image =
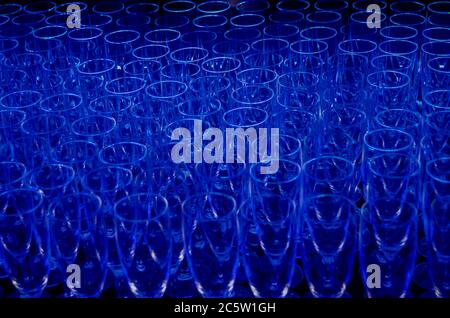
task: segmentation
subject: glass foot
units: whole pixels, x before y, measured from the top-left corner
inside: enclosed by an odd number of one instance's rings
[[[429,274],[428,265],[426,262],[417,265],[414,272],[413,282],[416,284],[420,287],[426,290],[431,290],[432,288],[432,283]]]

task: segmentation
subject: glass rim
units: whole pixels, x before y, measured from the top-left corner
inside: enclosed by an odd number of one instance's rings
[[[132,106],[132,99],[127,96],[123,96],[123,95],[128,93],[114,93],[109,95],[105,95],[95,98],[90,101],[87,108],[96,114],[105,115],[109,115],[122,112],[127,110],[128,109]],[[123,108],[118,111],[114,110],[115,111],[100,111],[96,109],[93,105],[97,102],[103,100],[107,100],[110,99],[118,99],[121,101],[125,101],[127,106]],[[118,78],[121,79],[123,78]]]
[[[18,193],[30,193],[34,194],[26,197],[31,197],[34,195],[38,195],[39,199],[37,203],[30,209],[26,211],[22,212],[23,211],[20,212],[16,210],[13,215],[2,215],[1,218],[17,217],[19,215],[25,215],[34,214],[43,204],[44,200],[44,196],[43,192],[39,189],[35,188],[19,188],[15,189],[11,189],[0,193],[0,198],[3,196],[9,196]]]
[[[99,27],[104,26],[111,23],[113,19],[112,16],[104,14],[88,14],[88,22],[89,21],[86,25],[90,27]],[[99,17],[106,18],[107,20],[106,22],[102,24],[98,24],[99,23],[97,20],[97,24],[93,24],[92,23],[91,17]]]
[[[355,164],[353,163],[349,160],[339,156],[335,155],[321,155],[308,160],[302,165],[302,169],[305,175],[306,175],[310,178],[320,180],[318,181],[327,180],[331,180],[328,178],[318,178],[315,176],[308,173],[308,171],[307,167],[308,167],[314,163],[320,161],[318,160],[329,159],[335,161],[339,161],[344,162],[347,166],[351,167],[351,172],[342,177],[331,179],[334,181],[341,181],[353,176],[355,173]]]
[[[289,47],[291,51],[297,54],[306,55],[311,55],[320,54],[327,51],[328,49],[328,43],[324,41],[318,40],[299,40],[290,44]],[[310,42],[320,44],[318,45],[325,46],[321,49],[312,51],[304,52],[305,51],[293,47],[296,46],[300,45],[303,43],[307,43],[305,42]]]
[[[41,170],[46,167],[49,168],[56,167],[59,169],[63,168],[67,174],[65,177],[66,180],[62,183],[57,185],[53,185],[53,183],[51,187],[44,187],[41,185],[35,185],[41,190],[51,190],[63,188],[65,187],[75,180],[76,175],[75,171],[71,166],[59,163],[46,163],[42,165],[34,168],[28,172],[25,178],[26,179],[26,183],[33,187],[33,185],[34,181],[32,184],[30,179],[34,179],[34,175],[40,170]]]
[[[27,169],[26,165],[18,161],[0,161],[0,167],[3,166],[7,165],[12,166],[20,167],[21,172],[22,171],[20,176],[13,180],[8,181],[5,185],[11,185],[21,180],[25,179],[28,173],[28,169]]]
[[[42,22],[46,19],[46,16],[44,14],[38,13],[25,13],[15,16],[11,21],[12,23],[19,26],[28,26],[38,24]],[[17,21],[21,18],[27,17],[26,16],[30,17],[32,16],[37,18],[39,19],[31,23],[29,22],[25,23],[23,22],[21,23]],[[0,26],[5,24],[10,21],[9,18],[10,17],[4,16],[8,18],[8,20],[4,22],[5,23],[0,22]],[[4,17],[2,16],[0,16],[0,17]]]
[[[381,121],[380,117],[385,114],[393,111],[398,112],[402,112],[410,114],[414,116],[417,120],[417,124],[416,122],[414,126],[419,127],[422,123],[422,118],[420,114],[420,113],[408,109],[398,108],[389,108],[391,109],[386,109],[376,114],[375,118],[375,122],[384,128],[391,128],[395,129],[396,127],[387,125],[382,122]]]
[[[140,77],[132,76],[122,76],[114,79],[110,80],[105,83],[105,91],[110,94],[115,95],[134,94],[144,89],[146,85],[147,81],[144,79]],[[122,80],[131,81],[140,82],[141,84],[140,86],[136,87],[131,90],[127,91],[118,91],[112,90],[109,86],[117,82],[124,81]]]
[[[240,31],[244,32],[248,32],[250,31],[255,33],[256,34],[252,37],[249,37],[245,38],[245,40],[254,41],[260,38],[261,36],[261,31],[257,30],[259,29],[249,28],[238,27],[234,27],[225,31],[224,35],[224,38],[230,41],[245,41],[236,37],[234,37],[229,34],[232,34],[234,32],[240,33]]]
[[[450,185],[450,180],[446,180],[437,175],[432,171],[431,170],[431,166],[439,162],[450,162],[450,157],[448,156],[444,156],[442,157],[436,158],[431,160],[426,163],[426,171],[427,175],[431,177],[433,179],[441,183],[448,184]]]
[[[36,136],[46,135],[46,134],[54,132],[57,132],[64,129],[67,123],[66,117],[62,115],[58,115],[56,111],[53,115],[53,113],[46,113],[35,115],[31,117],[24,120],[20,125],[22,130],[25,134]],[[29,131],[25,126],[31,122],[32,122],[39,118],[50,118],[48,117],[58,118],[60,121],[60,125],[56,128],[48,130],[41,131],[35,132],[37,131]]]
[[[86,10],[87,10],[88,6],[85,2],[78,1],[76,2],[69,2],[63,3],[59,5],[55,6],[53,10],[58,13],[67,13],[66,10],[62,11],[60,11],[60,8],[64,8],[64,9],[69,5],[77,5],[80,7],[80,11],[78,12],[82,12]]]
[[[223,56],[234,56],[243,55],[249,51],[250,51],[250,45],[247,43],[239,41],[225,40],[215,43],[212,48],[213,53]],[[230,52],[232,53],[226,52],[221,52],[216,49],[220,45],[227,44],[227,43],[235,45],[239,45],[242,46],[242,50],[239,52]]]
[[[181,37],[181,41],[182,41],[185,43],[192,43],[192,41],[187,41],[186,39],[187,35],[191,36],[194,34],[207,34],[212,35],[212,38],[207,41],[206,43],[210,43],[214,42],[217,38],[218,37],[216,32],[209,30],[194,30],[196,31],[192,31],[184,33]]]
[[[390,26],[386,26],[380,29],[380,35],[388,39],[397,40],[406,40],[414,38],[419,34],[418,30],[412,27],[405,25],[388,25]],[[403,37],[397,38],[399,37],[393,37],[389,35],[385,34],[384,34],[386,30],[391,30],[394,29],[401,29],[410,31],[414,32],[412,36]]]
[[[169,79],[177,78],[179,79],[183,79],[183,80],[195,77],[200,73],[201,69],[199,65],[195,63],[177,62],[174,63],[165,65],[160,71],[162,78]],[[181,73],[174,76],[171,75],[166,73],[170,73],[171,68],[173,68],[177,66],[183,67],[187,68],[190,68],[190,70],[188,69],[189,73],[184,75]]]
[[[25,120],[26,120],[27,114],[25,111],[18,109],[13,108],[11,109],[0,109],[0,117],[1,119],[1,114],[6,113],[16,113],[21,114],[22,118],[22,119],[17,122],[15,122],[15,124],[19,124]],[[3,125],[3,121],[0,121],[0,128],[6,128],[10,127],[7,125],[12,123],[9,120],[6,125]]]
[[[338,33],[336,29],[331,27],[325,26],[313,26],[303,29],[300,33],[300,35],[303,39],[308,40],[315,40],[320,41],[329,40],[337,36]],[[305,33],[310,31],[313,30],[329,30],[333,34],[327,37],[318,38],[316,37],[309,37],[304,34]]]
[[[209,56],[209,52],[207,49],[200,47],[184,47],[179,49],[178,49],[170,53],[170,57],[173,61],[183,63],[189,62],[190,63],[195,63],[201,61],[205,59]],[[204,54],[204,57],[200,57],[196,59],[188,60],[181,59],[177,57],[175,57],[175,55],[181,52],[188,51],[190,51],[189,50],[201,52]]]
[[[280,11],[288,11],[298,12],[305,11],[309,9],[311,5],[308,1],[304,0],[282,0],[283,1],[279,1],[276,5],[276,8]],[[281,4],[283,4],[287,2],[302,3],[305,7],[298,9],[286,9],[281,7]]]
[[[427,66],[432,70],[437,73],[439,73],[450,74],[450,69],[447,71],[443,70],[431,65],[433,62],[445,59],[449,60],[450,63],[450,54],[447,56],[443,56],[435,57],[429,60],[427,64],[428,64]]]
[[[41,0],[39,1],[34,1],[31,3],[25,5],[23,9],[24,11],[24,12],[32,14],[37,13],[43,13],[52,11],[56,6],[56,3],[52,1]],[[32,11],[31,12],[30,7],[37,4],[48,4],[52,7],[47,8],[49,9],[44,9],[36,11]]]
[[[218,79],[219,81],[223,81],[226,83],[223,88],[216,90],[209,90],[210,86],[206,84],[206,92],[209,93],[217,93],[225,91],[230,88],[231,84],[231,82],[229,78],[216,75],[211,75],[207,76],[204,76],[190,80],[189,84],[189,88],[193,91],[197,93],[201,91],[193,86],[193,83],[197,81],[208,83],[209,81],[206,79]]]
[[[43,96],[41,92],[33,90],[19,90],[21,91],[16,91],[3,96],[0,99],[0,104],[4,109],[9,110],[20,110],[20,109],[32,107],[38,104],[42,100]],[[38,100],[26,105],[21,105],[18,107],[11,107],[7,106],[2,102],[6,99],[15,95],[22,94],[24,93],[28,93],[36,95]]]
[[[445,134],[450,133],[450,129],[444,129],[437,126],[436,125],[436,124],[430,122],[431,118],[436,117],[434,116],[438,117],[444,115],[449,115],[450,117],[450,110],[443,110],[441,111],[433,112],[429,114],[425,117],[425,123],[430,127],[436,130],[441,132],[445,132]]]
[[[146,157],[148,153],[148,149],[146,145],[138,142],[130,141],[120,141],[122,142],[118,142],[104,146],[100,151],[98,155],[100,161],[104,164],[114,166],[126,166],[135,164],[141,161]],[[139,148],[142,150],[142,154],[135,159],[131,161],[123,162],[115,163],[117,162],[111,162],[107,161],[104,157],[105,152],[115,148],[118,147],[122,149],[124,145],[130,145],[134,147]],[[133,151],[132,154],[135,154],[135,151]]]
[[[198,119],[198,117],[207,117],[215,114],[221,111],[222,109],[222,104],[219,99],[212,96],[204,96],[200,97],[196,97],[185,100],[175,106],[181,115],[186,116],[189,118]],[[209,105],[213,105],[217,106],[213,108],[213,110],[207,113],[198,114],[190,114],[182,110],[182,105],[188,104],[193,102],[195,101],[200,101]]]
[[[112,117],[101,115],[94,114],[92,115],[87,115],[80,118],[74,121],[71,125],[71,130],[74,134],[85,137],[97,137],[105,135],[111,133],[115,128],[117,124],[116,120]],[[87,119],[92,119],[95,118],[101,118],[101,119],[109,121],[112,125],[107,130],[99,131],[95,133],[83,132],[75,129],[74,127]]]
[[[133,174],[131,170],[127,168],[121,166],[111,165],[105,165],[91,170],[81,178],[81,182],[84,188],[88,189],[94,192],[99,191],[102,193],[108,193],[114,191],[118,189],[122,189],[128,187],[133,181]],[[126,178],[125,183],[122,179],[118,180],[119,182],[115,184],[113,188],[104,189],[103,187],[100,189],[96,189],[91,187],[88,182],[88,178],[92,175],[100,173],[105,170],[111,170],[120,171],[125,174]]]
[[[5,7],[13,7],[17,8],[12,10],[12,11],[5,13],[1,14],[4,15],[13,15],[19,13],[23,8],[24,7],[20,4],[16,3],[3,3],[5,4],[0,4],[0,10],[4,8]]]
[[[0,38],[0,42],[9,42],[13,46],[5,49],[1,49],[0,52],[1,53],[3,53],[11,51],[16,49],[19,45],[19,41],[15,39],[5,38]]]
[[[288,159],[279,158],[271,161],[275,161],[279,163],[279,167],[281,167],[280,163],[286,163],[294,167],[295,167],[296,173],[288,179],[282,180],[277,179],[276,181],[272,181],[262,180],[255,175],[255,170],[260,166],[266,165],[269,161],[258,162],[250,165],[249,174],[252,180],[260,184],[268,185],[283,184],[287,184],[295,181],[301,177],[301,173],[302,169],[300,165],[296,162]],[[272,176],[276,175],[278,172],[274,173],[276,174],[272,174]],[[271,176],[269,175],[263,175],[264,176]]]
[[[170,53],[170,49],[168,46],[160,44],[147,44],[134,48],[132,52],[133,57],[139,60],[155,60],[160,59],[166,56]],[[137,53],[140,50],[146,49],[151,47],[156,48],[160,48],[162,51],[160,55],[156,55],[151,57],[144,56]]]
[[[225,198],[231,202],[232,202],[232,209],[226,213],[224,215],[211,220],[204,220],[200,222],[212,222],[228,218],[234,214],[237,214],[237,210],[238,210],[236,201],[232,196],[225,193],[219,192],[209,191],[211,192],[205,192],[188,196],[183,202],[181,206],[182,207],[183,215],[186,215],[186,208],[187,202],[200,199],[205,197],[205,200],[209,200],[209,196],[211,195],[219,197]],[[199,212],[197,211],[193,213],[197,214]]]
[[[378,47],[381,52],[382,53],[386,54],[399,55],[406,55],[411,54],[418,51],[419,47],[420,46],[416,43],[412,41],[400,39],[396,39],[394,40],[389,40],[383,41],[379,43]],[[413,46],[415,50],[399,53],[393,52],[389,52],[387,49],[383,48],[382,47],[382,46],[390,44],[390,43],[394,43],[398,44],[402,43],[405,44],[407,43]]]
[[[99,148],[97,144],[98,143],[96,143],[92,141],[80,139],[74,139],[65,142],[60,145],[58,150],[56,151],[60,151],[65,148],[64,147],[68,145],[81,144],[88,145],[92,146],[95,150],[95,151],[94,155],[90,156],[91,159],[97,157]],[[85,159],[73,160],[62,161],[62,160],[58,158],[57,153],[53,153],[54,158],[56,163],[69,164],[74,164],[81,163],[85,161]]]
[[[161,194],[144,192],[134,193],[129,195],[122,198],[114,204],[114,216],[120,220],[125,222],[138,223],[145,223],[157,220],[168,214],[170,210],[167,199]],[[119,205],[125,202],[135,198],[141,196],[145,196],[150,197],[150,196],[154,198],[161,199],[164,205],[164,210],[160,211],[156,215],[152,217],[142,218],[130,218],[122,216],[118,211]]]
[[[212,0],[210,1],[206,1],[198,4],[197,6],[197,10],[202,13],[207,14],[221,13],[226,11],[230,9],[231,7],[231,6],[228,1]],[[203,9],[200,7],[207,5],[207,4],[211,4],[214,3],[219,3],[225,5],[224,9],[221,10],[209,11]]]
[[[391,128],[384,128],[380,129],[377,129],[369,131],[364,134],[364,144],[368,147],[372,149],[377,151],[389,153],[392,152],[397,152],[407,150],[407,149],[412,147],[414,143],[414,140],[410,133],[404,131],[399,129]],[[402,135],[408,137],[409,141],[408,145],[398,148],[392,149],[394,148],[382,148],[376,147],[372,145],[368,142],[368,138],[372,135],[377,134],[381,132],[387,132],[387,131]]]
[[[104,31],[100,28],[92,26],[88,26],[80,29],[74,29],[68,32],[68,37],[73,40],[78,41],[85,41],[92,40],[98,38],[102,36]],[[87,37],[77,37],[72,34],[74,34],[78,32],[88,31],[86,30],[92,31],[96,31],[99,33],[96,35],[91,35]]]
[[[161,16],[155,19],[155,25],[159,27],[172,28],[180,28],[184,27],[188,25],[190,20],[188,17],[181,15],[171,14],[173,15],[167,15]],[[183,19],[183,22],[180,24],[172,25],[168,26],[170,25],[161,24],[161,21],[165,18],[176,18]]]
[[[145,12],[145,14],[153,14],[159,11],[160,7],[159,5],[151,2],[142,2],[138,3],[133,3],[127,6],[126,11],[129,14],[134,14],[137,12],[133,12],[129,9],[133,8],[133,10],[136,6],[136,8],[140,6],[146,6],[153,7],[153,10],[149,11],[150,12]]]
[[[122,30],[117,30],[109,33],[104,36],[104,41],[110,44],[129,44],[139,39],[140,37],[140,32],[130,29],[124,29]],[[125,41],[113,41],[108,38],[111,37],[111,36],[119,34],[127,34],[125,33],[134,34],[134,36],[129,39]]]
[[[114,14],[124,10],[125,6],[125,4],[121,2],[117,1],[100,1],[93,6],[92,10],[94,13],[101,14]],[[109,5],[115,6],[113,5],[119,5],[118,8],[117,8],[113,10],[100,10],[96,7],[98,7],[101,5],[109,7]]]
[[[259,84],[247,84],[249,85],[245,85],[235,88],[231,94],[231,98],[234,102],[245,105],[259,105],[267,103],[275,97],[275,92],[269,87]],[[245,90],[248,89],[255,89],[259,91],[257,92],[260,92],[264,90],[269,93],[269,97],[265,99],[248,101],[238,100],[236,97],[237,92],[241,90]],[[257,95],[261,97],[261,94]]]
[[[195,2],[188,0],[173,0],[166,2],[163,6],[163,10],[168,12],[175,13],[183,13],[195,10],[196,8],[196,6]],[[178,10],[167,8],[170,5],[177,4],[180,3],[185,3],[191,5],[191,7],[182,10]]]
[[[127,27],[131,30],[134,30],[130,28],[133,28],[137,27],[148,26],[149,25],[151,21],[150,17],[147,16],[142,14],[128,14],[128,16],[124,15],[120,16],[116,21],[116,25],[120,27]],[[126,21],[127,18],[131,19],[133,21]],[[139,17],[143,21],[139,22]]]
[[[295,72],[290,72],[282,74],[283,75],[278,76],[277,81],[277,85],[288,89],[303,90],[307,91],[309,89],[319,84],[320,80],[319,76],[311,72],[303,71],[293,71]],[[281,81],[287,78],[292,76],[295,75],[306,75],[315,80],[312,84],[301,86],[296,85],[296,86],[287,85]]]
[[[278,77],[278,75],[276,71],[269,69],[271,68],[257,67],[251,67],[241,71],[236,74],[236,80],[243,84],[247,83],[243,81],[242,74],[255,71],[261,71],[267,74],[272,74],[273,78],[266,81],[262,81],[254,84],[247,84],[250,85],[266,85],[276,81]]]
[[[423,24],[425,24],[427,20],[424,16],[416,13],[408,13],[404,12],[406,13],[397,13],[389,17],[390,22],[394,25],[400,25],[413,26],[417,26]],[[418,18],[416,19],[421,20],[421,22],[411,23],[407,24],[401,23],[397,21],[396,23],[395,19],[398,17],[404,17],[407,16]]]
[[[448,46],[449,50],[448,52],[450,52],[450,41],[433,41],[431,42],[423,43],[421,47],[422,53],[432,56],[437,57],[446,57],[450,56],[450,54],[448,53],[436,53],[429,50],[428,49],[429,46],[437,46],[435,45],[444,46]]]
[[[133,76],[138,75],[142,75],[146,74],[146,70],[143,70],[142,73],[138,73],[134,71],[128,70],[129,67],[134,64],[144,63],[145,64],[153,64],[158,68],[155,70],[152,69],[151,72],[157,72],[161,70],[162,68],[162,63],[156,60],[133,60],[128,62],[123,66],[124,73]]]
[[[278,38],[283,38],[295,36],[296,34],[300,33],[300,31],[299,27],[295,26],[296,25],[285,23],[276,23],[266,26],[263,30],[263,34],[264,34],[269,37]],[[283,26],[284,27],[293,29],[294,30],[290,33],[282,35],[282,36],[274,34],[270,34],[267,30],[270,28],[279,27],[279,26]]]
[[[320,24],[328,24],[337,22],[341,20],[342,19],[342,15],[340,12],[331,10],[319,10],[315,12],[311,12],[306,15],[306,18],[308,22]],[[311,17],[316,14],[323,14],[321,13],[333,14],[337,16],[335,17],[337,18],[326,21],[321,21],[313,20]]]
[[[342,11],[348,8],[349,6],[349,5],[348,1],[344,0],[327,0],[323,1],[316,1],[314,4],[314,8],[318,10],[326,10],[319,7],[320,2],[321,3],[327,2],[330,3],[342,3],[343,5],[344,6],[337,9],[326,9],[327,11],[331,11],[335,10],[337,11],[341,10]]]
[[[45,62],[41,65],[46,71],[53,72],[65,71],[70,70],[79,66],[80,64],[80,59],[74,56],[59,56],[53,59],[44,61]],[[64,60],[64,59],[68,61],[71,60],[73,61],[68,63],[66,67],[59,68],[61,67],[55,68],[53,69],[48,66],[53,64],[51,63],[60,60]]]
[[[55,198],[50,202],[49,208],[50,218],[57,220],[64,220],[77,221],[82,220],[88,218],[92,216],[97,216],[100,212],[102,208],[103,204],[102,200],[99,196],[92,192],[76,192],[64,194]],[[63,199],[72,197],[88,197],[92,199],[92,202],[96,204],[96,209],[93,211],[89,209],[89,213],[94,215],[83,216],[85,217],[79,216],[72,217],[65,213],[64,212],[64,216],[54,216],[54,209],[63,202]],[[79,213],[81,209],[77,209]]]
[[[375,68],[379,67],[373,62],[376,60],[380,60],[383,58],[388,58],[392,59],[393,58],[398,59],[402,59],[408,61],[408,67],[406,68],[410,68],[412,65],[413,64],[411,59],[410,58],[403,55],[398,55],[386,54],[382,54],[384,55],[379,55],[373,58],[372,57],[370,64],[373,65],[371,66]],[[401,69],[399,69],[392,69],[392,71],[397,71]]]
[[[163,43],[167,43],[174,42],[181,38],[181,32],[178,31],[178,30],[167,28],[159,28],[161,29],[157,29],[149,31],[144,35],[144,39],[152,43],[157,43],[155,44]],[[150,35],[155,34],[163,31],[167,33],[173,33],[177,36],[168,40],[167,39],[163,40],[154,40],[156,39],[150,40],[149,37]]]
[[[301,12],[297,11],[277,11],[269,15],[269,20],[275,23],[299,23],[303,20],[305,19],[305,15]],[[285,20],[274,20],[275,16],[276,15],[291,15],[293,16],[297,15],[297,19],[293,20],[283,21]]]
[[[370,85],[376,88],[385,90],[386,89],[396,89],[403,88],[409,85],[410,83],[410,76],[405,73],[400,72],[398,71],[388,70],[384,70],[382,71],[376,71],[371,73],[367,75],[367,80],[369,84]],[[407,81],[404,83],[399,85],[391,86],[387,87],[387,86],[380,85],[376,83],[371,79],[372,77],[383,73],[390,73],[394,74],[398,77],[400,74],[400,77],[406,77]]]
[[[61,93],[53,95],[50,96],[45,98],[40,101],[40,109],[50,113],[55,112],[64,112],[78,108],[82,104],[83,100],[82,96],[79,94],[72,93],[68,92],[64,93]],[[77,103],[76,103],[69,108],[65,108],[62,110],[52,110],[51,108],[47,108],[47,109],[42,107],[43,104],[52,100],[53,99],[57,98],[60,97],[74,97],[77,99]]]
[[[80,74],[87,75],[97,75],[106,73],[112,70],[116,65],[115,61],[111,59],[107,58],[94,58],[96,59],[91,59],[81,63],[77,65],[77,69]],[[110,66],[100,70],[92,71],[94,72],[81,70],[81,67],[84,66],[89,65],[89,63],[95,63],[98,62],[106,62],[110,64]]]
[[[269,116],[267,112],[267,111],[258,107],[252,107],[246,106],[244,107],[239,107],[233,108],[227,111],[223,114],[223,118],[224,122],[234,128],[247,128],[256,127],[264,123],[268,120]],[[241,111],[243,110],[250,110],[254,112],[259,112],[263,114],[264,114],[264,119],[256,123],[253,123],[249,125],[241,125],[232,123],[228,120],[225,119],[226,117],[227,116],[233,112]]]
[[[359,11],[353,12],[350,16],[351,23],[363,24],[367,24],[367,16],[370,16],[371,12],[368,12],[364,10],[365,11]],[[387,15],[384,13],[380,12],[380,22],[382,23],[386,21],[387,19]],[[363,16],[364,14],[364,18],[361,20],[357,20],[356,21],[355,16],[359,16],[359,15]]]
[[[366,11],[366,6],[363,8],[357,6],[361,3],[368,2],[370,1],[364,0],[356,0],[358,1],[353,1],[352,6],[353,9],[360,11]],[[381,10],[385,10],[387,7],[387,2],[383,0],[379,0],[375,1],[378,3],[374,3],[374,1],[372,0],[371,4],[372,3],[379,5],[381,4],[380,8]]]
[[[6,15],[0,15],[0,18],[5,19],[2,21],[0,21],[0,26],[6,24],[10,21],[10,17]]]
[[[396,1],[390,4],[390,7],[391,11],[396,12],[401,12],[418,13],[424,11],[428,10],[427,9],[426,5],[418,1],[415,1],[412,0],[408,1]],[[404,3],[418,5],[422,8],[414,11],[404,11],[396,10],[393,8],[397,5]]]
[[[436,1],[434,2],[428,3],[427,7],[428,11],[433,12],[431,13],[444,14],[449,14],[449,12],[440,11],[432,8],[432,6],[439,5],[443,4],[449,6],[450,8],[450,1]]]
[[[427,92],[424,97],[423,100],[425,103],[433,107],[433,108],[442,109],[442,111],[450,111],[450,101],[449,103],[450,97],[450,89],[446,90],[441,89],[439,90],[435,90]],[[433,95],[434,94],[443,94],[447,95],[448,99],[447,100],[448,106],[444,106],[435,102],[430,101],[431,95]],[[441,103],[446,101],[445,100],[441,102]]]
[[[192,22],[196,27],[201,28],[207,29],[210,28],[217,28],[226,25],[228,21],[227,17],[223,15],[219,14],[208,14],[206,15],[202,15],[195,18],[194,18]],[[221,19],[222,21],[213,25],[208,25],[200,24],[199,21],[209,18]]]
[[[238,15],[231,17],[230,20],[230,24],[235,27],[247,28],[256,27],[261,25],[264,24],[265,20],[265,18],[263,15],[252,13],[243,13]],[[251,24],[240,24],[236,23],[236,20],[239,19],[246,18],[251,17],[249,16],[259,18],[260,20],[259,22],[255,22]]]
[[[442,41],[447,42],[445,41],[450,41],[450,27],[436,26],[438,27],[429,27],[425,28],[422,32],[423,37],[431,41],[435,41],[437,42]],[[430,37],[432,36],[425,34],[428,33],[431,31],[443,31],[448,32],[448,38],[446,39],[439,39],[435,37]]]
[[[274,67],[281,66],[281,65],[283,62],[283,57],[281,54],[274,52],[265,52],[267,53],[261,52],[257,52],[250,54],[245,57],[244,58],[244,63],[247,65],[251,66],[255,66],[255,64],[254,63],[250,63],[249,60],[255,56],[261,55],[265,56],[266,55],[270,55],[273,57],[275,57],[275,55],[278,59],[278,63],[277,61],[273,61],[273,62],[274,63],[265,65],[265,67]]]
[[[236,5],[236,10],[240,12],[259,13],[264,12],[264,11],[269,9],[270,8],[270,4],[268,1],[264,0],[254,1],[245,0],[243,1],[239,1]],[[249,11],[244,9],[243,11],[240,7],[245,4],[247,4],[248,3],[262,5],[260,9],[255,10],[251,10]]]
[[[378,47],[377,43],[373,41],[365,39],[347,39],[349,40],[344,40],[340,42],[339,42],[338,46],[341,51],[345,53],[360,54],[367,54],[375,51]],[[364,43],[372,45],[373,47],[372,49],[362,50],[364,51],[357,50],[359,51],[354,51],[347,49],[342,48],[343,45],[341,44],[346,44],[349,43]]]
[[[241,64],[240,60],[236,58],[232,57],[214,57],[212,58],[206,59],[206,60],[202,62],[202,68],[205,72],[213,74],[222,74],[229,73],[235,71],[240,68]],[[223,60],[232,61],[235,65],[234,67],[225,71],[221,70],[215,70],[207,69],[206,67],[207,63],[210,63],[216,61],[220,61],[218,60]]]
[[[158,99],[163,99],[176,98],[182,95],[187,92],[188,88],[187,84],[183,82],[175,80],[162,80],[153,83],[147,86],[145,89],[146,94],[150,96],[151,97]],[[176,94],[163,96],[159,95],[156,95],[149,93],[150,89],[159,85],[164,85],[167,84],[173,84],[178,85],[184,89],[180,92]]]

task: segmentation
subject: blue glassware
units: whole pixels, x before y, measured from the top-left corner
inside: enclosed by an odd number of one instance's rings
[[[251,197],[242,203],[239,212],[239,236],[241,243],[242,260],[250,288],[254,296],[260,298],[278,298],[287,296],[292,282],[295,265],[296,249],[298,230],[298,213],[295,201],[286,196],[272,193],[263,193]]]
[[[363,279],[365,290],[368,297],[373,298],[383,297],[388,298],[402,298],[406,296],[410,286],[416,259],[418,222],[417,217],[417,207],[407,202],[403,203],[399,200],[380,197],[370,204],[364,205],[361,211],[359,233],[359,250],[360,272]]]
[[[303,209],[303,222],[301,238],[302,262],[310,291],[317,298],[339,298],[343,296],[352,275],[353,266],[356,253],[357,241],[357,216],[359,212],[353,203],[345,197],[334,195],[318,195],[308,199]]]
[[[166,290],[170,272],[172,245],[170,218],[167,200],[162,196],[149,193],[136,193],[123,198],[114,205],[116,242],[120,258],[131,292],[137,297],[162,297]]]
[[[238,261],[238,243],[236,202],[233,198],[222,193],[208,192],[188,197],[183,203],[183,236],[185,244],[186,256],[198,291],[204,297],[228,297],[232,295],[236,276]]]
[[[81,273],[79,281],[74,284],[66,284],[70,292],[72,297],[90,298],[99,297],[103,290],[106,278],[107,270],[107,266],[108,246],[107,242],[105,218],[101,211],[102,203],[100,198],[93,194],[79,192],[55,197],[54,201],[50,204],[49,209],[51,235],[56,245],[55,257],[64,273],[72,265],[78,265]]]
[[[428,261],[431,279],[433,284],[433,291],[438,298],[445,298],[449,296],[448,279],[448,269],[450,265],[448,258],[449,249],[448,240],[448,232],[447,230],[449,222],[448,216],[449,194],[449,176],[448,171],[450,160],[449,156],[429,161],[426,165],[426,177],[429,181],[425,189],[426,193],[426,206],[429,207],[426,212],[427,217],[428,251]]]
[[[0,249],[6,272],[11,281],[22,297],[39,297],[47,285],[50,271],[50,238],[46,210],[43,204],[43,193],[35,189],[14,189],[0,194],[0,204],[1,208],[0,221],[0,235],[2,239],[2,243]]]

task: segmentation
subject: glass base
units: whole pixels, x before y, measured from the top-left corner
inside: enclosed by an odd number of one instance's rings
[[[304,278],[304,274],[302,268],[298,265],[295,266],[295,267],[293,276],[291,284],[291,288],[295,288],[297,287],[303,282]]]
[[[200,297],[200,294],[198,292],[192,279],[186,279],[176,276],[171,279],[167,290],[166,295],[172,298],[189,298]]]
[[[432,288],[432,284],[429,273],[428,265],[425,261],[424,263],[418,264],[415,269],[413,278],[413,282],[419,286],[420,287],[426,290],[431,290]]]

